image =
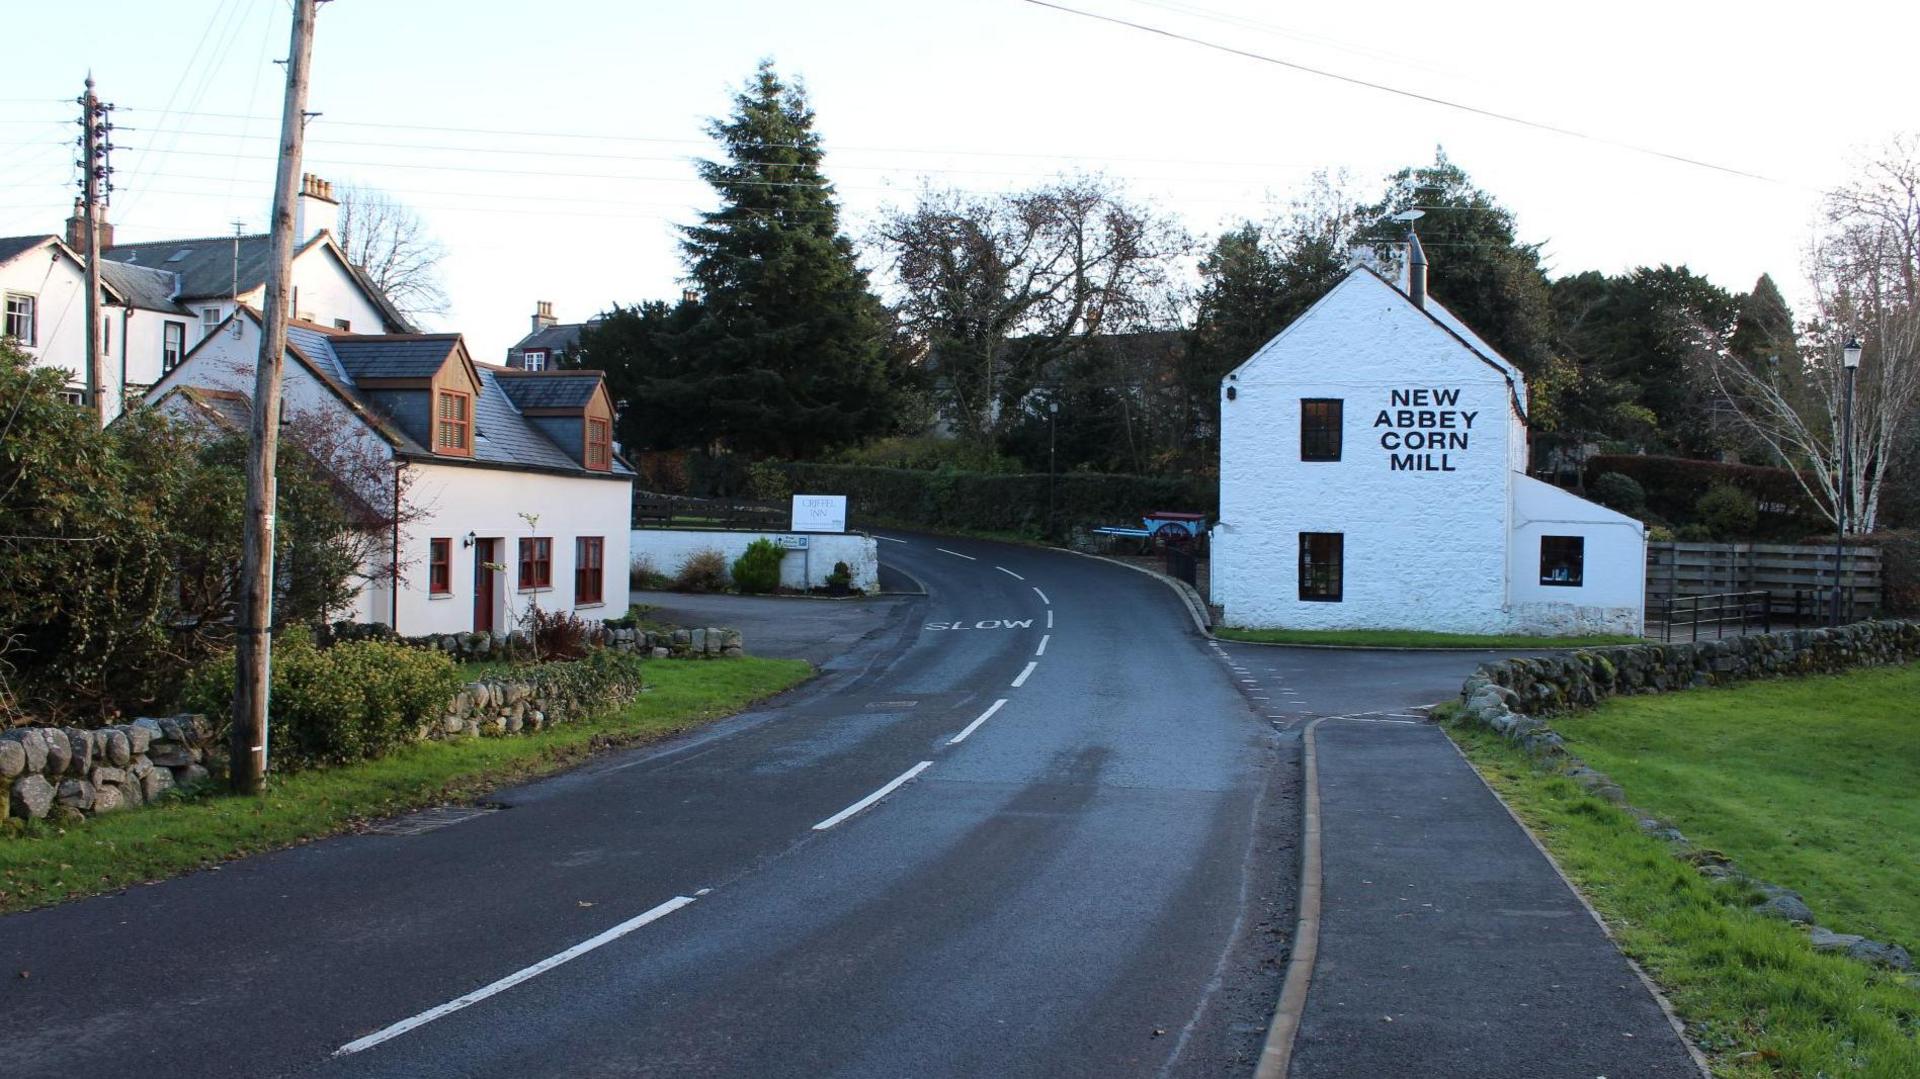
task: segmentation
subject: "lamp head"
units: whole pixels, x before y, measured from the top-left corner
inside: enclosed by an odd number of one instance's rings
[[[1843,347],[1843,364],[1849,370],[1858,368],[1862,357],[1863,349],[1857,337],[1850,335]]]

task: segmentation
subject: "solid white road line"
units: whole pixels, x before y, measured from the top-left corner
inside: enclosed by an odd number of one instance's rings
[[[1037,586],[1032,586],[1035,592],[1044,604],[1050,605],[1050,600],[1044,592]]]
[[[887,542],[906,544],[908,541],[892,537],[874,534],[873,538]]]
[[[1037,661],[1029,661],[1021,673],[1012,681],[1011,686],[1014,688],[1020,688],[1037,667]]]
[[[334,1057],[349,1055],[368,1049],[430,1022],[493,996],[619,938],[695,901],[694,897],[677,896],[641,914],[548,958],[453,1000],[348,1043],[333,1052]]]
[[[932,765],[932,761],[922,761],[874,792],[836,814],[814,825],[812,830],[827,830],[841,823],[876,803]]]
[[[1044,656],[1050,639],[1050,634],[1043,634],[1035,653],[1036,656]]]
[[[1049,608],[1046,613],[1046,627],[1049,629],[1053,628],[1054,624],[1054,616],[1052,610]]]
[[[957,745],[967,738],[1008,702],[1006,698],[996,700],[990,707],[955,736],[949,740],[948,745]]]
[[[978,560],[973,556],[968,555],[958,552],[943,548],[936,548],[940,553],[944,553],[967,560]]]
[[[1020,580],[1026,580],[1021,575],[1007,568],[999,566],[995,566],[996,569],[1013,577]]]

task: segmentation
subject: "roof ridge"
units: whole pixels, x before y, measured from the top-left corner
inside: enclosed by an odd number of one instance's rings
[[[231,234],[177,239],[166,239],[117,243],[102,250],[107,251],[131,247],[145,247],[172,244],[176,245],[181,244],[209,242],[228,242],[236,240],[270,239],[269,233],[245,234],[237,236]]]

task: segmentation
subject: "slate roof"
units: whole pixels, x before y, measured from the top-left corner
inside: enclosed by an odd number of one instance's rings
[[[21,255],[57,238],[50,234],[32,235],[0,238],[0,263],[6,263]]]
[[[577,343],[580,332],[587,324],[582,322],[572,324],[555,324],[528,335],[512,347],[516,350],[535,349],[546,349],[554,351],[571,351]]]
[[[141,266],[115,262],[102,258],[100,266],[100,276],[105,283],[134,306],[146,310],[176,313],[186,316],[193,314],[175,299],[176,280],[172,272]]]
[[[349,380],[356,382],[364,378],[429,378],[440,369],[459,342],[458,334],[435,334],[431,335],[343,335],[331,339],[332,349]]]
[[[100,252],[104,261],[124,263],[180,274],[180,299],[187,300],[214,298],[227,299],[237,293],[245,294],[265,284],[271,256],[270,235],[252,235],[207,237],[114,245]],[[347,263],[347,269],[396,331],[411,331],[411,323],[359,268]],[[296,257],[322,241],[318,235],[296,250]]]
[[[549,408],[582,408],[590,401],[601,380],[595,376],[571,373],[555,374],[516,372],[498,372],[497,380],[516,407],[522,409]]]
[[[290,348],[349,402],[361,406],[401,455],[459,466],[470,461],[431,453],[431,405],[429,391],[422,389],[373,389],[357,385],[358,379],[429,377],[461,341],[458,334],[396,336],[355,334],[296,322],[287,327]],[[586,394],[599,379],[591,375],[496,377],[496,368],[476,365],[482,388],[475,405],[473,463],[488,466],[535,469],[598,477],[610,474],[584,469],[576,454],[562,447],[574,445],[573,427],[550,438],[534,419],[523,415],[505,384],[551,378],[554,382],[587,383]],[[610,475],[628,480],[635,473],[616,455]],[[435,361],[423,371],[419,357],[433,353]]]

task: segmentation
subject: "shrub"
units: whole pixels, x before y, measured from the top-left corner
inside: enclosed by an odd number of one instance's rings
[[[1644,490],[1639,483],[1630,477],[1618,472],[1608,472],[1598,475],[1588,486],[1588,493],[1593,500],[1604,506],[1629,515],[1638,515],[1645,507],[1646,498]]]
[[[772,541],[761,537],[751,542],[741,556],[733,562],[731,569],[733,582],[741,592],[749,594],[762,594],[774,592],[779,586],[780,567],[785,552]]]
[[[586,654],[591,638],[590,626],[572,611],[546,611],[536,607],[531,611],[532,633],[535,658],[542,661],[557,659],[576,659]]]
[[[659,571],[650,557],[644,554],[635,554],[630,567],[629,580],[630,588],[644,590],[663,590],[672,586],[673,580]]]
[[[672,583],[675,589],[690,592],[705,592],[724,591],[727,584],[727,560],[722,552],[710,548],[690,552],[683,561]]]
[[[852,571],[848,564],[843,561],[835,562],[832,572],[826,578],[826,584],[830,589],[839,590],[848,589],[851,585],[853,577]]]
[[[776,504],[787,503],[793,494],[792,482],[784,471],[775,463],[764,461],[753,464],[748,470],[748,494],[757,501]]]
[[[1645,492],[1646,508],[1677,524],[1691,520],[1701,494],[1719,483],[1737,488],[1754,499],[1759,514],[1755,536],[1790,543],[1809,530],[1821,528],[1825,517],[1810,501],[1791,470],[1681,458],[1621,454],[1593,456],[1586,464],[1589,487],[1604,473],[1618,472],[1638,482]]]
[[[376,757],[416,738],[420,725],[439,714],[461,681],[452,660],[441,652],[413,648],[396,641],[368,639],[318,649],[304,628],[284,631],[275,641],[270,691],[271,761],[276,770],[289,771]],[[230,725],[235,672],[231,655],[209,660],[189,676],[182,700],[189,709],[206,713],[223,739]]]
[[[1712,529],[1701,523],[1690,523],[1682,526],[1675,530],[1674,535],[1677,540],[1685,542],[1710,542],[1714,538]]]
[[[1758,510],[1754,498],[1738,488],[1724,484],[1715,484],[1696,501],[1695,510],[1699,523],[1711,530],[1715,537],[1723,539],[1742,539],[1751,535],[1758,522]]]

